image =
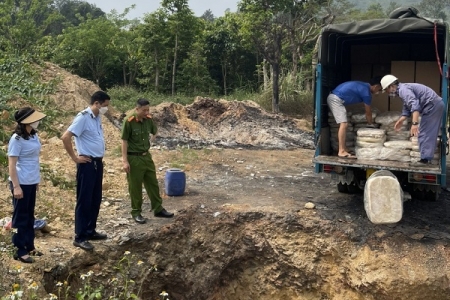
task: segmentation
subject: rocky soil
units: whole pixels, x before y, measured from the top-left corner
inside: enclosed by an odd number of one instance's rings
[[[4,230],[0,236],[0,266],[4,271],[0,281],[0,297],[7,294],[16,281],[29,293],[32,282],[36,282],[39,299],[47,299],[49,292],[58,295],[60,299],[76,299],[73,293],[87,285],[93,288],[102,286],[101,298],[131,299],[131,290],[141,299],[164,299],[160,294],[165,291],[170,299],[263,299],[358,299],[449,299],[450,226],[447,209],[450,198],[448,192],[444,190],[438,202],[404,202],[404,218],[396,225],[373,225],[365,216],[362,195],[340,194],[328,176],[313,173],[313,138],[307,122],[265,112],[254,103],[198,98],[192,105],[183,106],[168,102],[152,108],[152,114],[159,125],[159,136],[151,151],[157,167],[165,208],[176,213],[171,220],[153,218],[148,199],[144,204],[147,225],[136,224],[129,216],[130,208],[125,176],[121,169],[119,125],[123,116],[112,108],[103,123],[106,136],[107,154],[105,158],[104,199],[97,228],[109,234],[108,240],[95,242],[95,251],[88,253],[72,246],[73,227],[75,166],[65,153],[60,140],[51,133],[40,132],[43,145],[41,157],[43,181],[39,192],[36,210],[37,218],[46,218],[48,225],[43,232],[37,231],[36,245],[45,254],[32,265],[21,265],[11,258],[10,232]],[[51,65],[42,73],[45,80],[58,76],[63,79],[52,101],[63,112],[53,127],[62,134],[76,113],[85,107],[90,94],[99,88],[93,84]],[[164,194],[164,173],[170,167],[182,168],[188,177],[184,196],[171,197]],[[10,197],[4,181],[0,202],[0,219],[11,215]]]

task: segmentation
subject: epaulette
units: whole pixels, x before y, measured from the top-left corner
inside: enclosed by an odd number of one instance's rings
[[[130,122],[136,117],[132,115],[132,116],[129,117],[127,121]]]
[[[18,135],[16,135],[15,138],[16,140],[20,140],[20,136]]]
[[[88,111],[85,110],[80,112],[82,113],[80,114],[84,115],[88,113]]]
[[[147,119],[151,119],[153,117],[149,114],[147,115],[146,116]]]

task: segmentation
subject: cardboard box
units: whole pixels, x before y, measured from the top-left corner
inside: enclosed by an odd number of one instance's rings
[[[391,66],[391,74],[397,77],[400,82],[409,83],[415,82],[415,65],[416,65],[415,61],[392,61]],[[389,101],[388,108],[391,112],[393,110],[398,111],[402,111],[402,107],[403,105],[402,100],[398,97],[389,97]]]
[[[429,87],[435,91],[439,95],[441,95],[441,77],[439,69],[438,63],[434,61],[417,61],[416,64],[415,82],[423,84]]]
[[[388,111],[389,99],[389,97],[387,93],[380,93],[380,94],[372,96],[371,108],[375,111],[376,110],[380,112],[384,112]]]
[[[415,61],[392,61],[391,64],[391,74],[395,76],[399,79],[400,82],[408,83],[415,82]]]

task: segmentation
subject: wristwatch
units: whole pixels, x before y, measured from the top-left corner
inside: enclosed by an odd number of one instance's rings
[[[412,122],[412,125],[419,125],[419,123],[417,122]]]

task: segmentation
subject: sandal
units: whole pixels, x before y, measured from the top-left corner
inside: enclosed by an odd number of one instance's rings
[[[28,254],[28,257],[24,258],[24,256],[27,256],[27,255],[22,256],[20,257],[16,254],[14,254],[13,258],[15,259],[13,260],[18,260],[24,263],[33,263],[34,261],[32,257],[30,256]]]
[[[31,256],[41,256],[45,255],[41,252],[35,249],[35,250],[30,251],[29,254]]]

